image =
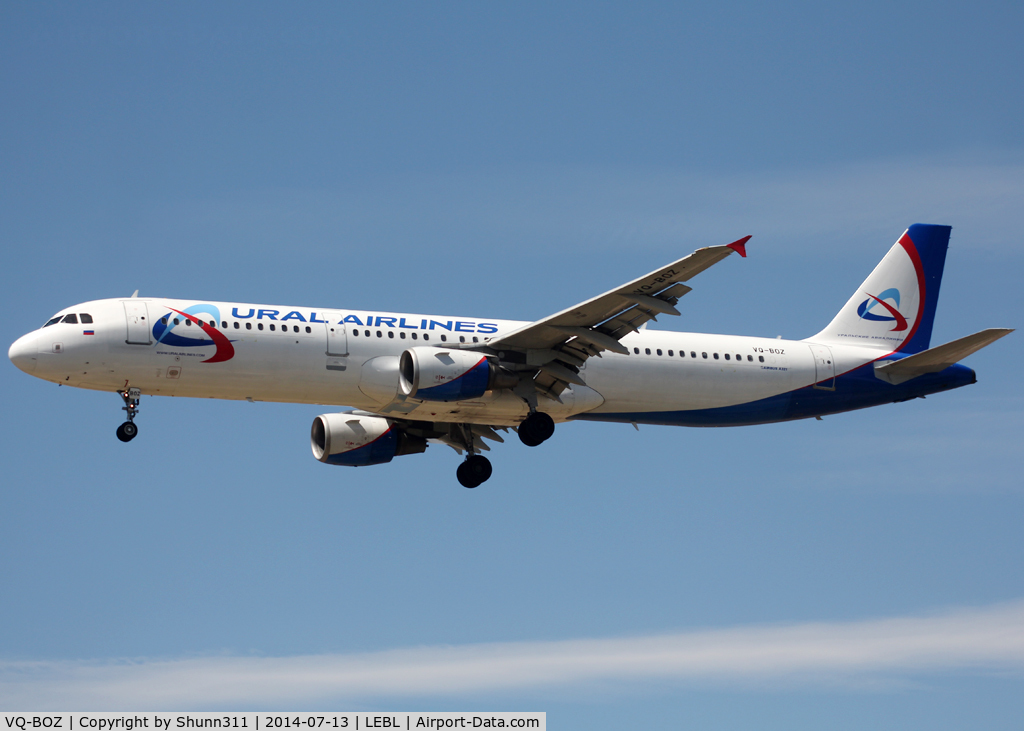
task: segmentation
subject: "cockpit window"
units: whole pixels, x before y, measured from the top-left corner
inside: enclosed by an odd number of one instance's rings
[[[66,324],[78,324],[78,319],[76,314],[72,313],[65,316],[62,322]]]
[[[61,316],[58,316],[51,319],[47,322],[45,324],[43,327],[48,327],[57,323],[61,321]]]
[[[79,317],[82,324],[93,324],[93,319],[91,315],[86,313],[80,313]]]

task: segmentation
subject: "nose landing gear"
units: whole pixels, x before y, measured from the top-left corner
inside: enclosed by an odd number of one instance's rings
[[[116,435],[119,440],[123,442],[128,442],[135,438],[138,432],[138,427],[134,423],[134,418],[138,413],[141,394],[141,390],[136,388],[126,388],[125,390],[118,392],[126,405],[121,409],[127,413],[127,420],[118,427],[116,431]]]

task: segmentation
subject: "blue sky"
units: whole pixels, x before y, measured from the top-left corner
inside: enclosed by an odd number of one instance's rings
[[[585,4],[110,4],[5,3],[0,9],[0,218],[2,337],[8,343],[72,302],[131,294],[538,319],[699,248],[753,234],[747,259],[732,258],[695,279],[681,316],[655,327],[804,338],[822,327],[911,222],[954,226],[933,342],[1020,323],[1024,184],[1022,11],[1011,4]],[[496,477],[473,492],[454,482],[455,454],[443,446],[372,469],[321,466],[309,455],[308,426],[322,407],[144,399],[137,441],[118,443],[119,398],[50,385],[1,367],[0,708],[278,708],[547,710],[552,728],[617,728],[628,721],[706,728],[1020,728],[1024,658],[1021,338],[1016,333],[968,359],[980,383],[928,399],[808,422],[718,431],[571,423],[533,451],[512,440],[491,453]]]

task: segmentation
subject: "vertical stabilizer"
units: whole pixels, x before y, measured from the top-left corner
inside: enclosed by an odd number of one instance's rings
[[[929,346],[951,227],[938,225],[914,224],[906,231],[827,327],[809,340],[815,342],[829,342],[872,346],[892,352],[916,353],[926,350]]]

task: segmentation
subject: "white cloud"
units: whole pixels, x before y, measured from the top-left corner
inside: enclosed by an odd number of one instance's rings
[[[837,681],[857,683],[900,680],[927,673],[961,671],[1024,671],[1024,605],[1023,601],[934,615],[851,622],[742,627],[637,637],[414,648],[371,653],[277,657],[208,657],[172,660],[135,660],[92,662],[0,662],[0,707],[9,708],[123,709],[293,707],[324,700],[359,702],[386,697],[445,697],[554,688],[579,689],[613,681],[620,689],[638,681],[732,685],[755,683],[802,685]]]

